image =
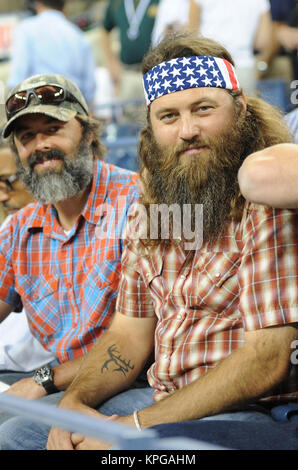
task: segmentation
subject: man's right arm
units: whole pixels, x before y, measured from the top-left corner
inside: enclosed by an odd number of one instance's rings
[[[95,412],[94,408],[109,398],[128,388],[140,374],[153,349],[156,320],[155,317],[145,318],[138,318],[128,317],[121,314],[116,314],[112,323],[107,332],[103,334],[82,361],[81,368],[60,402],[61,407],[101,417],[99,413]],[[73,449],[69,433],[53,427],[49,435],[48,449]]]
[[[13,308],[11,305],[7,303],[2,300],[0,300],[0,323],[12,312]]]

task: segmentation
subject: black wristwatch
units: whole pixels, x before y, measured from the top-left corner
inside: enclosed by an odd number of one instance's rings
[[[43,386],[47,393],[47,394],[51,394],[59,392],[59,389],[54,385],[53,376],[53,372],[50,366],[46,365],[36,370],[34,374],[34,381],[39,385]]]

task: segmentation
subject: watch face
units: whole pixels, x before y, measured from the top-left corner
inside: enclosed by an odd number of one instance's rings
[[[48,380],[51,376],[51,369],[48,367],[42,367],[36,371],[34,377],[35,381],[39,384],[42,384],[43,382]]]

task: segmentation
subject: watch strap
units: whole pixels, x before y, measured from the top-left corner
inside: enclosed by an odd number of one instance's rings
[[[60,391],[54,384],[53,379],[48,379],[48,380],[41,383],[42,387],[43,386],[47,393],[48,394],[58,393]]]
[[[34,381],[39,385],[43,386],[43,387],[47,393],[47,394],[51,394],[59,392],[60,390],[55,386],[53,378],[53,373],[52,369],[49,365],[45,365],[35,371],[34,377]],[[39,376],[41,375],[42,377]]]

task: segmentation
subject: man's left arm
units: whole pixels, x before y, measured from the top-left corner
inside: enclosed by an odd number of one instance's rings
[[[245,404],[255,401],[269,392],[285,379],[289,370],[293,341],[298,339],[298,325],[293,324],[283,326],[271,327],[245,333],[245,342],[243,346],[237,349],[224,359],[214,368],[198,379],[168,397],[153,405],[138,412],[138,417],[141,427],[145,428],[164,423],[197,419],[240,408]],[[133,423],[132,416],[123,418],[124,422]]]
[[[54,384],[60,391],[64,391],[69,386],[79,370],[81,366],[84,356],[82,357],[67,361],[53,368],[53,378]],[[33,377],[27,377],[17,381],[8,389],[6,393],[11,394],[28,399],[38,399],[43,397],[47,395],[45,388],[41,385],[37,384]]]

